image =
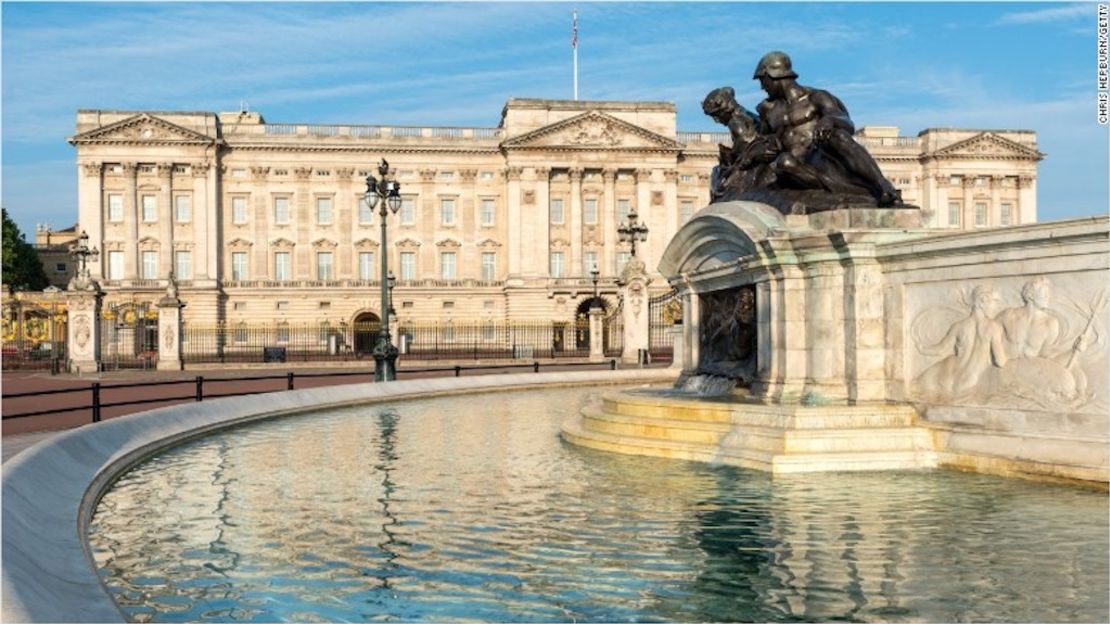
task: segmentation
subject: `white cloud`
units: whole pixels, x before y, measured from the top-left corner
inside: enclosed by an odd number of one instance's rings
[[[1094,3],[1081,3],[1050,8],[1016,12],[1003,15],[995,23],[1001,25],[1020,25],[1064,21],[1081,18],[1093,18],[1096,10]]]

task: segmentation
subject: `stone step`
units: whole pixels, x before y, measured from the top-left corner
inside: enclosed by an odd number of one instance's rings
[[[937,464],[937,454],[930,450],[862,450],[835,452],[781,454],[749,448],[713,446],[692,442],[619,435],[583,428],[583,418],[574,418],[565,424],[562,433],[564,439],[573,444],[604,451],[733,465],[781,474],[812,472],[841,471],[902,470],[934,468]]]
[[[836,430],[823,429],[795,430],[780,428],[656,418],[644,418],[604,412],[598,406],[590,405],[582,409],[582,428],[589,430],[618,435],[717,445],[727,448],[751,449],[775,453],[841,452],[846,451],[902,451],[932,448],[932,439],[926,430],[911,427],[859,428]]]
[[[724,423],[749,426],[775,427],[793,429],[826,429],[900,427],[913,426],[917,415],[912,407],[883,405],[806,407],[790,405],[746,404],[739,402],[705,401],[613,393],[602,396],[602,408],[606,413],[649,418]]]

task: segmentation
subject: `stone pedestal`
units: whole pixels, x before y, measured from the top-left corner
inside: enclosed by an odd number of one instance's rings
[[[66,294],[68,322],[67,355],[70,371],[79,374],[97,373],[100,369],[101,325],[100,321],[101,309],[104,294],[96,283],[90,280],[82,280],[74,279],[70,284]]]
[[[590,346],[589,355],[589,360],[592,362],[604,361],[604,309],[600,307],[594,307],[589,310],[589,342]]]
[[[672,347],[673,353],[672,362],[669,368],[678,369],[684,369],[684,326],[680,324],[674,325],[668,330],[672,336]]]
[[[646,352],[649,346],[649,296],[647,288],[651,280],[647,276],[646,267],[642,261],[637,258],[632,258],[622,272],[620,280],[620,293],[623,303],[623,330],[622,363],[638,363],[640,359],[639,352]]]
[[[183,370],[182,345],[182,337],[183,329],[181,309],[186,305],[174,295],[167,295],[157,302],[159,313],[158,321],[159,325],[159,338],[157,370]]]

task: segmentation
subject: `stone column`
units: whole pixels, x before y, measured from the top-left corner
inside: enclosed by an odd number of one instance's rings
[[[1014,222],[1023,224],[1036,222],[1036,177],[1028,175],[1018,176],[1017,183],[1019,191],[1017,204],[1015,208]]]
[[[599,306],[593,307],[589,310],[589,340],[590,342],[589,359],[592,362],[604,361],[604,317],[605,313],[604,309]]]
[[[104,250],[104,224],[107,219],[107,213],[103,185],[103,163],[97,161],[83,163],[81,167],[83,174],[78,180],[78,216],[79,226],[78,231],[83,230],[89,235],[90,245]],[[105,278],[107,259],[99,256],[94,260],[90,259],[89,266],[91,273],[99,278]]]
[[[171,278],[169,288],[166,295],[157,302],[159,331],[159,338],[157,370],[183,370],[182,345],[183,321],[181,309],[186,305],[178,298],[176,285]]]
[[[974,196],[973,192],[974,176],[964,176],[962,180],[962,188],[963,192],[962,203],[961,228],[965,230],[975,229],[974,206]]]
[[[636,198],[634,207],[638,214],[640,222],[648,226],[649,234],[646,240],[640,243],[638,253],[647,266],[649,272],[654,272],[654,268],[659,263],[655,253],[655,242],[662,230],[661,225],[653,216],[653,207],[651,203],[651,177],[652,171],[648,169],[635,169],[636,187]]]
[[[649,297],[648,286],[651,281],[647,276],[646,265],[636,256],[630,260],[623,270],[620,280],[620,295],[622,300],[623,328],[622,361],[626,363],[637,363],[640,350],[647,350],[649,346]]]
[[[608,168],[602,171],[604,200],[601,208],[602,214],[601,222],[603,239],[602,257],[599,259],[601,275],[617,275],[622,267],[614,268],[617,241],[616,240],[616,209],[615,188],[616,170]]]
[[[336,279],[353,279],[358,278],[353,246],[353,235],[358,209],[358,200],[351,188],[352,177],[356,171],[352,168],[339,168],[334,171],[336,178],[336,192],[333,198],[333,223],[335,223],[338,241],[335,272]],[[394,219],[391,224],[396,223],[400,219]]]
[[[1001,203],[1000,199],[1001,195],[1001,187],[1003,176],[999,175],[992,175],[990,178],[990,192],[991,198],[987,213],[987,221],[989,226],[996,227],[1001,225]]]
[[[436,183],[437,169],[425,168],[418,171],[420,182],[420,200],[417,209],[416,221],[417,231],[422,234],[429,231],[434,233],[442,231],[442,217],[441,210],[436,193]],[[439,278],[439,263],[435,235],[429,240],[424,240],[422,245],[412,250],[417,256],[417,272],[416,279]],[[395,245],[402,237],[398,228],[390,235],[393,242],[388,244]],[[460,206],[456,204],[456,217]]]
[[[311,167],[296,167],[293,172],[296,183],[294,196],[290,206],[292,228],[295,233],[292,237],[295,243],[294,274],[298,280],[316,280],[316,265],[310,232],[315,226],[315,217],[311,201]],[[268,275],[266,268],[269,264],[264,257],[261,272],[251,274],[251,279],[258,279]],[[267,245],[263,244],[261,252],[265,254]],[[256,258],[259,252],[256,246],[255,250]],[[251,271],[255,270],[258,266],[252,266]]]
[[[551,251],[550,238],[550,184],[549,180],[551,169],[547,167],[535,167],[534,171],[536,180],[535,185],[536,217],[534,227],[534,236],[533,241],[535,253],[532,259],[538,264],[532,268],[538,275],[550,277],[550,255]]]
[[[168,276],[173,268],[175,208],[173,204],[172,182],[173,176],[173,163],[159,163],[156,167],[157,176],[160,184],[159,193],[159,222],[158,226],[160,243],[159,250],[159,276]]]
[[[215,185],[209,181],[209,176],[214,175],[218,169],[207,162],[199,162],[190,164],[190,171],[193,179],[194,215],[194,223],[193,232],[195,249],[194,266],[195,273],[194,284],[199,280],[210,280],[217,277],[218,257],[224,229],[221,206],[223,201],[216,196]]]
[[[658,247],[661,251],[658,257],[661,257],[662,251],[666,249],[666,245],[673,239],[678,230],[681,217],[679,213],[677,186],[677,182],[679,174],[677,170],[668,169],[664,171],[664,182],[662,216],[656,230],[661,237]],[[701,207],[695,205],[695,210]]]
[[[930,194],[928,201],[923,203],[934,208],[936,212],[934,224],[938,227],[950,227],[948,212],[948,194],[947,187],[948,177],[941,174],[936,174],[928,176],[928,186],[926,187]]]
[[[128,162],[121,165],[125,183],[125,191],[123,197],[124,216],[128,230],[128,239],[134,247],[129,252],[124,254],[124,279],[131,280],[137,279],[140,254],[137,243],[139,239],[139,224],[141,217],[137,193],[137,165],[133,162]]]
[[[462,190],[459,197],[460,208],[459,215],[459,237],[462,247],[458,250],[457,269],[458,279],[480,279],[480,256],[476,244],[481,239],[480,212],[480,202],[478,196],[476,183],[478,170],[474,169],[461,169],[459,173]]]
[[[521,231],[522,225],[520,180],[522,171],[521,167],[509,167],[505,172],[507,183],[507,220],[508,250],[509,254],[508,263],[508,277],[520,277],[522,269],[522,250]]]
[[[684,372],[692,374],[697,370],[700,356],[699,350],[700,346],[699,334],[700,322],[700,298],[698,294],[687,289],[683,294],[683,322],[682,326],[684,348],[682,355],[682,367]]]
[[[100,370],[101,352],[101,308],[104,295],[96,281],[78,278],[72,279],[66,292],[67,310],[67,358],[71,372],[82,374],[95,373]]]
[[[570,183],[571,193],[569,210],[570,242],[569,275],[574,276],[585,276],[586,270],[582,263],[582,190],[581,186],[582,178],[584,172],[582,168],[571,168],[568,172]]]

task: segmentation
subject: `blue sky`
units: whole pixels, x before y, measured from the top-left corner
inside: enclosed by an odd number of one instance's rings
[[[331,123],[494,127],[508,97],[571,98],[571,10],[579,9],[579,99],[674,101],[681,130],[719,130],[700,110],[700,100],[711,88],[733,84],[742,103],[752,108],[762,97],[750,75],[759,56],[774,48],[791,53],[802,83],[828,89],[844,100],[858,125],[896,125],[909,136],[929,127],[1010,128],[1035,129],[1047,158],[1040,166],[1039,209],[1041,221],[1107,212],[1108,134],[1096,121],[1095,3],[853,3],[849,4],[755,3],[31,3],[5,2],[2,7],[2,202],[26,234],[40,221],[62,228],[76,222],[76,154],[69,144],[77,109],[236,111],[242,99],[272,123]]]

